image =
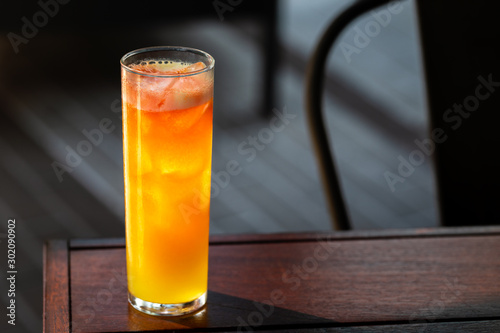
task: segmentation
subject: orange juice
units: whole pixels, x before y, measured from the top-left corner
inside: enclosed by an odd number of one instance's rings
[[[205,295],[207,288],[212,133],[213,91],[213,70],[206,70],[207,65],[201,62],[193,63],[166,60],[160,58],[129,65],[129,70],[122,68],[123,131],[126,222],[126,241],[128,288],[131,295],[141,301],[164,305],[189,303]]]

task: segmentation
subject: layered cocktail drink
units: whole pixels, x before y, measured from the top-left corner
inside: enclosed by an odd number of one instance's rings
[[[189,48],[173,47],[157,47],[132,51],[121,59],[123,126],[127,269],[129,301],[137,309],[146,313],[158,315],[179,315],[194,311],[205,305],[207,288],[209,219],[212,141],[213,84],[214,59],[205,52]]]

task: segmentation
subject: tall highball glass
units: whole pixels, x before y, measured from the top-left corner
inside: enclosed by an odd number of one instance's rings
[[[127,274],[130,305],[140,311],[154,315],[183,315],[200,309],[206,303],[208,267],[208,248],[212,138],[214,60],[207,52],[185,47],[151,47],[128,52],[121,60],[125,202]]]

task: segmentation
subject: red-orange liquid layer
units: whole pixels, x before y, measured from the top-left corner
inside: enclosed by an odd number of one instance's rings
[[[163,111],[146,111],[124,102],[123,109],[126,228],[128,284],[129,292],[143,300],[156,303],[183,303],[196,299],[207,291],[210,190],[213,104],[212,99],[200,105],[179,110]]]

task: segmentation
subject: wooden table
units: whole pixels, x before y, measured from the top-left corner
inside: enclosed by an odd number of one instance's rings
[[[47,243],[44,252],[44,332],[129,332],[175,330],[234,332],[268,331],[309,332],[500,332],[500,227],[479,227],[473,228],[424,229],[374,232],[352,232],[301,234],[219,236],[211,238],[208,305],[195,315],[175,318],[161,318],[145,315],[136,311],[127,302],[124,240],[120,239],[94,240],[55,240]]]

